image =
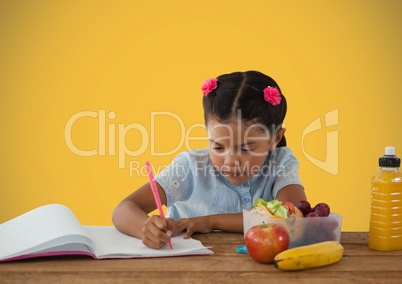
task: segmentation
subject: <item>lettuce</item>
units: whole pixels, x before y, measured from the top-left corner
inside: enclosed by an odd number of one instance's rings
[[[279,217],[287,218],[288,216],[288,211],[286,207],[282,205],[282,202],[276,199],[267,202],[262,199],[263,198],[258,198],[254,203],[254,207],[257,207],[258,205],[259,204],[264,205],[269,211],[272,215],[281,216]]]

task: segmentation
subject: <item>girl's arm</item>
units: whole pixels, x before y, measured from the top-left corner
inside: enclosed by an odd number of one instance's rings
[[[209,233],[215,230],[220,230],[230,232],[243,233],[244,230],[243,225],[243,213],[235,213],[233,214],[220,214],[200,217],[192,218],[184,218],[176,222],[174,232],[176,234],[186,229],[185,238],[190,237],[194,232]],[[290,201],[296,205],[300,200],[306,200],[306,196],[304,190],[302,186],[297,184],[294,184],[283,187],[277,194],[276,198],[281,201]]]
[[[307,199],[306,195],[302,186],[298,184],[292,184],[284,187],[280,189],[275,198],[283,202],[286,201],[291,201],[295,206],[299,201],[303,200],[307,200]]]
[[[185,230],[186,232],[183,238],[189,238],[192,234],[196,232],[203,233],[209,233],[215,230],[221,230],[227,232],[243,233],[243,213],[233,213],[231,214],[221,214],[189,218],[183,218],[179,220],[175,223],[173,235],[175,235]]]
[[[126,234],[142,239],[143,243],[152,248],[159,248],[165,245],[170,239],[170,232],[173,220],[164,220],[157,215],[149,217],[148,214],[157,208],[149,182],[135,191],[120,202],[113,211],[112,220],[116,228],[120,231]],[[166,204],[166,196],[164,191],[158,183],[157,185],[162,204]]]

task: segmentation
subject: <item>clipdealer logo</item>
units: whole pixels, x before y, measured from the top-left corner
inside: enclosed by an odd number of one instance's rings
[[[205,129],[205,125],[201,123],[194,124],[186,130],[184,122],[177,114],[170,112],[151,112],[150,117],[150,131],[144,126],[135,122],[127,124],[119,123],[117,124],[110,122],[116,118],[116,113],[112,111],[106,113],[106,109],[100,109],[97,111],[81,111],[74,114],[67,120],[64,131],[64,138],[67,148],[73,153],[81,157],[102,156],[116,156],[117,149],[118,167],[122,169],[126,168],[127,157],[137,157],[143,155],[150,148],[150,152],[151,156],[163,156],[175,154],[184,145],[189,151],[191,141],[206,141],[209,139],[204,136],[191,136],[192,131],[197,128]],[[326,155],[325,160],[319,160],[308,153],[305,148],[304,141],[306,136],[316,131],[323,129],[320,118],[317,118],[308,125],[303,131],[301,139],[302,149],[303,155],[312,163],[319,168],[333,175],[338,174],[339,154],[338,130],[331,131],[327,131],[326,136]],[[167,117],[175,119],[180,128],[180,140],[175,148],[164,152],[159,152],[155,150],[155,145],[154,136],[156,132],[156,117]],[[95,149],[84,150],[74,143],[72,133],[75,123],[81,119],[85,118],[98,119],[98,147]],[[129,132],[136,132],[141,135],[142,140],[137,149],[133,149],[126,146],[126,137]],[[325,127],[329,127],[338,125],[338,108],[325,113]],[[140,165],[138,161],[129,160],[130,176],[135,172],[140,175]]]
[[[197,128],[205,129],[205,125],[200,123],[193,125],[186,130],[183,120],[177,114],[170,112],[151,112],[150,117],[150,123],[151,125],[149,133],[145,126],[135,122],[127,124],[120,123],[116,124],[109,121],[116,119],[116,113],[112,111],[106,114],[106,109],[101,109],[97,112],[95,111],[81,111],[74,114],[70,117],[66,123],[64,131],[64,138],[67,148],[73,153],[81,157],[102,156],[116,156],[117,149],[118,165],[120,169],[126,168],[127,157],[137,157],[142,155],[150,148],[150,152],[151,156],[163,156],[175,154],[184,144],[190,150],[190,142],[195,140],[199,141],[208,139],[205,137],[191,136],[192,131]],[[154,135],[156,132],[156,117],[167,117],[175,119],[179,126],[180,130],[180,140],[174,149],[168,151],[160,152],[156,151],[155,146]],[[98,119],[98,148],[87,150],[82,149],[73,141],[72,132],[75,124],[80,120],[87,118]],[[140,135],[142,140],[137,149],[133,149],[126,144],[126,137],[130,131]],[[136,161],[129,161],[130,168],[130,172],[140,164]],[[105,145],[108,140],[108,146]],[[117,146],[116,143],[116,136],[117,138]]]
[[[307,153],[306,148],[305,150],[304,140],[307,135],[312,133],[323,129],[320,117],[313,121],[303,130],[302,137],[302,149],[303,153],[307,159],[319,168],[335,176],[338,172],[339,166],[339,143],[338,130],[326,131],[326,153],[325,160],[320,160]],[[338,119],[339,113],[338,109],[335,109],[326,113],[324,119],[325,123],[325,127],[324,129],[330,127],[338,125]]]

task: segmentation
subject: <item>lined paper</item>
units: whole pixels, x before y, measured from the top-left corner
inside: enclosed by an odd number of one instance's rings
[[[63,205],[57,204],[51,204],[37,208],[0,225],[0,261],[4,261],[8,259],[15,259],[42,256],[64,254],[84,254],[93,256],[95,258],[125,258],[148,257],[159,257],[193,255],[208,255],[214,253],[202,245],[202,243],[193,239],[183,239],[183,235],[176,236],[172,238],[173,250],[167,245],[161,249],[157,250],[146,247],[141,240],[124,234],[120,232],[113,226],[82,226],[69,208]]]
[[[56,245],[60,245],[73,242],[77,242],[82,243],[88,246],[92,246],[92,242],[89,237],[86,231],[80,224],[70,209],[63,205],[56,204],[52,204],[37,208],[0,225],[0,259],[6,258],[18,255],[27,254],[37,251],[43,250]]]
[[[212,254],[212,252],[204,247],[198,240],[191,239],[183,239],[184,234],[181,234],[172,238],[173,250],[167,245],[160,249],[159,250],[151,249],[145,246],[140,239],[134,238],[121,233],[114,226],[86,226],[96,245],[95,252],[97,258],[122,258],[145,257],[151,257],[176,256],[192,254]]]

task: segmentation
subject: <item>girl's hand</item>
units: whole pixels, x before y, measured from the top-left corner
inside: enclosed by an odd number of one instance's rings
[[[174,226],[174,219],[169,219],[165,220],[161,218],[161,217],[157,215],[153,215],[146,220],[142,232],[142,240],[143,244],[151,248],[155,249],[159,249],[166,245],[171,239],[172,233]]]
[[[184,237],[186,239],[191,237],[193,233],[197,232],[202,233],[209,233],[213,231],[214,229],[209,216],[202,216],[204,217],[188,218],[184,218],[179,220],[175,223],[174,228],[173,235],[175,235],[185,230],[186,230]]]

